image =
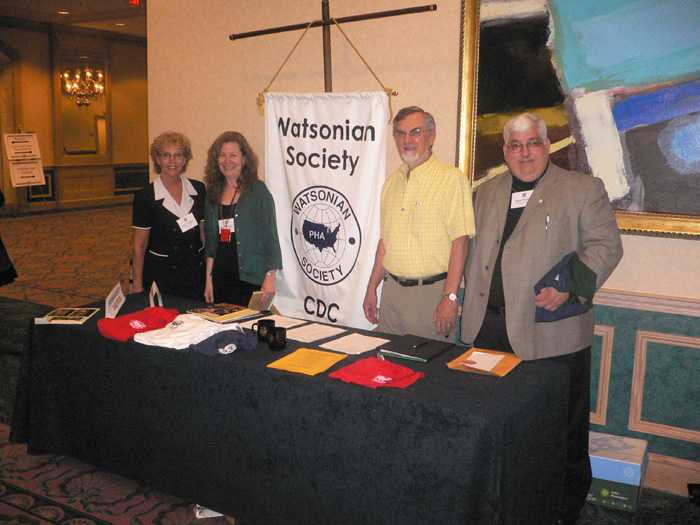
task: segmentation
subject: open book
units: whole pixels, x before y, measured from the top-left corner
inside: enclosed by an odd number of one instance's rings
[[[83,324],[91,317],[101,309],[97,308],[81,308],[58,308],[51,311],[43,317],[34,319],[36,324]]]
[[[244,306],[225,303],[217,303],[206,306],[191,309],[187,312],[208,320],[220,323],[225,323],[237,321],[249,318],[260,314],[261,312]]]

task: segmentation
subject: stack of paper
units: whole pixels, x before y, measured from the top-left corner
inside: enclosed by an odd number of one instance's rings
[[[376,337],[368,336],[357,333],[355,333],[330,341],[319,346],[322,348],[354,355],[373,350],[382,345],[389,342],[389,340]]]
[[[325,324],[312,323],[307,325],[292,329],[287,334],[287,338],[301,342],[308,343],[327,338],[337,335],[346,331],[345,329]]]

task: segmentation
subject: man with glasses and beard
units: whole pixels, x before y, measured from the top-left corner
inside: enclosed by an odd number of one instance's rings
[[[562,363],[569,376],[569,390],[566,459],[564,470],[564,503],[559,517],[561,523],[574,524],[584,504],[591,481],[591,472],[588,451],[590,368],[590,353],[594,324],[591,300],[622,258],[622,244],[614,215],[602,181],[589,175],[563,170],[550,162],[547,130],[544,121],[537,115],[524,113],[507,121],[503,133],[503,152],[509,171],[482,184],[476,193],[475,212],[479,233],[472,243],[465,270],[466,285],[461,327],[461,340],[476,347],[512,352],[524,360],[549,359]]]
[[[399,110],[393,121],[393,136],[403,164],[385,181],[381,198],[381,230],[372,273],[369,280],[363,305],[365,316],[371,323],[378,324],[377,331],[403,335],[408,333],[435,339],[454,339],[458,308],[456,295],[462,279],[469,235],[473,237],[474,229],[471,189],[466,176],[455,167],[440,162],[431,152],[436,134],[436,126],[433,117],[421,108],[413,106]],[[380,308],[377,307],[377,287],[383,281]]]

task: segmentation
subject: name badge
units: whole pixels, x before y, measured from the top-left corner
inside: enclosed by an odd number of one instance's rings
[[[233,217],[228,219],[220,219],[218,222],[219,228],[219,232],[221,233],[224,229],[229,230],[229,232],[235,232],[235,225]]]
[[[183,233],[188,231],[197,226],[197,222],[193,214],[189,212],[189,214],[177,220],[177,223]]]
[[[231,233],[235,231],[235,226],[233,217],[228,219],[221,219],[218,221],[219,233],[219,240],[223,242],[230,242],[231,238]]]
[[[512,209],[525,207],[527,204],[534,190],[527,190],[529,191],[515,192],[511,194],[511,201],[510,208]]]

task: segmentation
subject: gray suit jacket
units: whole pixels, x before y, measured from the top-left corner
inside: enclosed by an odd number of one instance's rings
[[[536,187],[503,250],[502,269],[508,337],[516,354],[526,360],[557,356],[574,352],[591,345],[593,336],[593,312],[552,322],[535,323],[534,284],[568,253],[575,251],[583,263],[597,274],[596,289],[600,288],[622,257],[622,244],[613,211],[601,180],[591,176],[564,170],[550,163],[545,174]],[[471,345],[480,330],[486,310],[491,279],[510,203],[512,175],[508,172],[483,184],[476,193],[475,209],[477,233],[470,245],[465,271],[466,286],[461,328],[461,339]]]

